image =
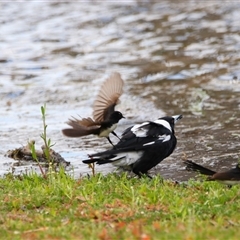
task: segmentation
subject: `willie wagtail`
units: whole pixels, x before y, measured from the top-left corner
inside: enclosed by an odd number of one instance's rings
[[[144,174],[148,175],[147,174],[149,170],[158,164],[164,159],[170,155],[174,150],[176,146],[177,142],[174,132],[174,126],[177,121],[182,118],[182,114],[177,116],[169,117],[163,117],[158,119],[154,121],[148,121],[141,124],[138,124],[128,128],[124,131],[120,140],[112,149],[102,152],[90,155],[88,160],[85,160],[82,162],[88,164],[96,162],[98,164],[112,163],[115,166],[127,171],[131,171],[140,177]]]
[[[109,134],[111,133],[117,137],[118,137],[114,130],[115,130],[120,119],[124,118],[121,112],[114,110],[119,101],[119,97],[120,97],[123,91],[123,81],[119,73],[113,73],[103,84],[97,96],[93,106],[93,119],[89,117],[80,119],[73,118],[68,120],[67,124],[71,126],[72,128],[63,129],[62,131],[65,136],[72,137],[80,137],[92,134],[97,135],[100,137],[106,137],[113,146],[111,139],[110,141]]]
[[[240,184],[240,169],[239,162],[236,166],[236,167],[226,171],[220,172],[213,171],[209,169],[195,163],[191,161],[187,160],[183,162],[187,165],[185,170],[198,172],[201,174],[206,175],[208,176],[207,180],[210,181],[217,181],[226,185],[231,186],[236,184]]]

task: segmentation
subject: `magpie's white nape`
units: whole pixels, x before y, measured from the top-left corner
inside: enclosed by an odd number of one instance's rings
[[[170,117],[168,116],[160,118],[154,121],[147,121],[140,124],[137,124],[126,129],[123,133],[119,142],[112,149],[105,151],[89,155],[89,159],[83,161],[83,163],[89,164],[95,162],[98,164],[103,164],[110,163],[117,167],[127,171],[131,171],[140,177],[143,175],[148,175],[148,171],[152,168],[158,164],[167,157],[173,152],[177,144],[177,140],[175,136],[174,129],[175,124],[178,120],[182,118],[182,114]]]
[[[175,118],[174,119],[175,124],[178,120],[182,119],[183,116],[181,115],[175,115],[171,117]]]

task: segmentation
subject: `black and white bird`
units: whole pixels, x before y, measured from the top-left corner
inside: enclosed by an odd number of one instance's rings
[[[111,75],[103,84],[94,103],[93,108],[93,119],[89,117],[80,119],[74,118],[68,120],[67,124],[73,128],[67,128],[62,130],[64,135],[70,137],[80,137],[92,134],[97,135],[100,137],[106,137],[111,144],[113,145],[112,141],[110,140],[109,135],[111,133],[117,137],[118,137],[114,131],[116,128],[119,121],[124,117],[121,112],[115,111],[115,107],[119,102],[119,98],[123,92],[123,85],[124,83],[122,79],[120,74],[116,72]]]
[[[138,124],[128,128],[124,131],[120,140],[117,145],[113,148],[109,150],[90,155],[88,160],[85,160],[82,162],[88,164],[96,162],[98,164],[103,164],[110,163],[117,167],[127,171],[131,171],[140,177],[145,174],[149,176],[148,173],[149,170],[158,164],[172,153],[176,147],[177,141],[174,130],[174,126],[177,121],[182,118],[182,115],[176,115],[178,116],[167,117],[163,117],[158,119],[154,121],[148,121],[141,124]]]
[[[231,186],[236,184],[240,184],[240,164],[237,164],[236,167],[226,171],[221,172],[217,172],[209,169],[193,162],[188,160],[184,161],[184,163],[185,165],[186,163],[186,170],[191,171],[199,172],[201,174],[206,175],[208,176],[207,180],[210,181],[217,181],[226,185]]]

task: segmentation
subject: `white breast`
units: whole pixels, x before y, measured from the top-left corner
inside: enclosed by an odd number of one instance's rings
[[[108,137],[110,133],[116,129],[117,125],[118,124],[114,124],[111,126],[112,127],[105,130],[100,133],[99,137]]]

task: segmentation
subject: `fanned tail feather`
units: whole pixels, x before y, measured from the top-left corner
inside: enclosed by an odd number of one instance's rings
[[[65,136],[70,137],[79,137],[86,136],[92,134],[97,134],[97,131],[99,130],[93,129],[88,129],[84,128],[80,129],[81,128],[76,129],[72,128],[66,128],[68,129],[63,129],[62,132]]]

